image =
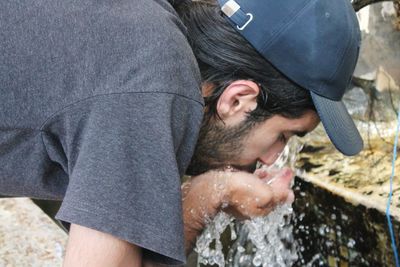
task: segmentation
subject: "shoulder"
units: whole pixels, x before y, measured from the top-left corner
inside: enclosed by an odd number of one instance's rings
[[[201,101],[200,86],[200,74],[196,60],[186,37],[186,30],[172,6],[165,0],[145,0],[129,1],[120,1],[105,12],[96,25],[95,31],[99,33],[95,41],[97,45],[96,54],[100,57],[103,67],[108,68],[105,72],[108,77],[103,84],[103,88],[99,88],[101,94],[110,90],[129,91],[157,91],[180,94]]]

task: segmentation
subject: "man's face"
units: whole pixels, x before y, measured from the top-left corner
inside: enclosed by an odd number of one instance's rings
[[[263,122],[257,124],[253,127],[248,126],[243,122],[233,126],[226,126],[222,121],[209,119],[208,123],[203,123],[199,138],[193,158],[188,170],[188,174],[195,175],[211,169],[220,169],[229,165],[238,169],[250,172],[254,171],[257,161],[270,166],[278,157],[284,148],[289,138],[294,135],[303,136],[314,129],[319,124],[319,118],[315,111],[310,110],[298,119],[290,119],[279,115],[275,115]]]

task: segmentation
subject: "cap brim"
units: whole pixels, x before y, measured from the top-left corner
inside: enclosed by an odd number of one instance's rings
[[[334,101],[320,96],[312,92],[311,95],[318,114],[327,134],[334,145],[343,155],[352,156],[358,154],[363,148],[363,141],[358,130],[355,125],[343,102],[341,101]]]

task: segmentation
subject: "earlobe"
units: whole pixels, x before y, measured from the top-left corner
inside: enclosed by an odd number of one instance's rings
[[[259,85],[252,81],[246,80],[238,80],[231,83],[224,91],[221,95],[218,101],[217,106],[217,111],[220,117],[226,122],[232,121],[233,122],[241,120],[245,117],[247,113],[253,110],[257,107],[257,97],[260,92],[260,88]]]

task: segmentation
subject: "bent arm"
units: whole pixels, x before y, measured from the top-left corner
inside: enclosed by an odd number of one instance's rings
[[[125,241],[119,239],[111,235],[78,225],[72,224],[70,229],[70,233],[63,267],[80,267],[87,266],[106,267],[110,266],[121,267],[140,267],[142,263],[142,256],[140,247],[138,247]]]

